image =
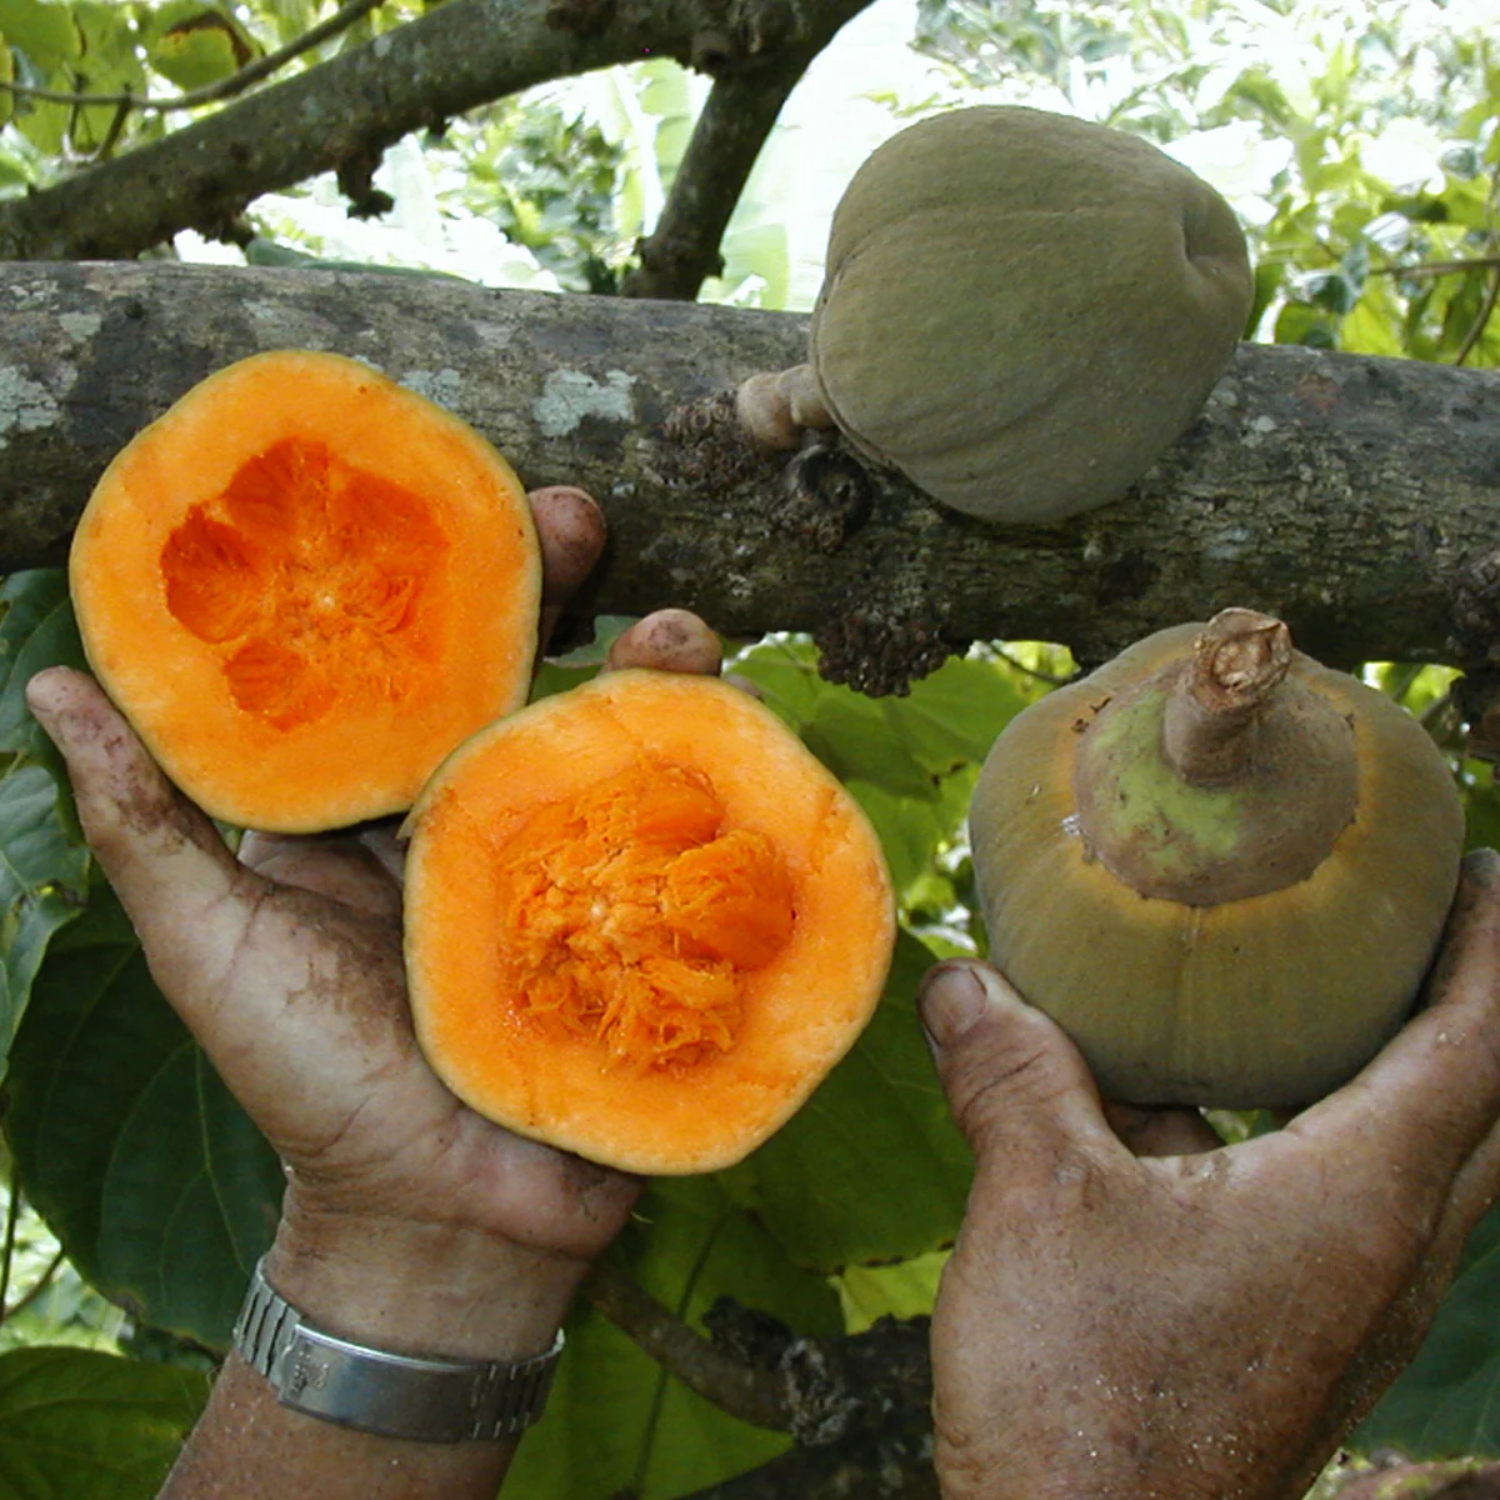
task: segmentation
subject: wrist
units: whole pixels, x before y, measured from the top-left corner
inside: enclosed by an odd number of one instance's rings
[[[289,1195],[275,1241],[265,1259],[266,1280],[313,1324],[336,1336],[395,1353],[468,1359],[522,1360],[549,1349],[588,1265],[583,1259],[516,1244],[502,1235],[470,1226],[311,1210]]]

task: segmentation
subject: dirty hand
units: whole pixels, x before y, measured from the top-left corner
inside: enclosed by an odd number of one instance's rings
[[[204,816],[173,789],[91,678],[54,668],[29,684],[30,705],[67,760],[86,836],[139,932],[154,978],[286,1165],[287,1191],[267,1274],[279,1291],[327,1326],[376,1344],[487,1357],[545,1349],[587,1264],[622,1227],[638,1190],[635,1181],[513,1135],[466,1109],[433,1075],[416,1048],[406,998],[401,939],[400,851],[389,828],[310,839],[247,835],[236,859]],[[603,550],[603,522],[594,508],[594,536],[585,545],[557,539],[556,509],[536,504],[545,564],[544,626]]]
[[[1028,1007],[996,972],[976,963],[946,963],[928,975],[922,1009],[952,1110],[976,1153],[977,1171],[961,1233],[942,1283],[933,1329],[938,1470],[946,1500],[1106,1500],[1299,1500],[1342,1437],[1417,1349],[1470,1230],[1500,1187],[1500,864],[1490,852],[1468,858],[1427,1006],[1354,1081],[1268,1136],[1211,1150],[1195,1114],[1105,1112],[1079,1053],[1044,1015]]]

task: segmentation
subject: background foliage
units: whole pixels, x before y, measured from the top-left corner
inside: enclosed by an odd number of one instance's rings
[[[1221,187],[1239,208],[1256,252],[1258,303],[1250,332],[1262,339],[1476,365],[1500,365],[1499,59],[1477,5],[1313,0],[1067,0],[881,0],[853,24],[789,103],[733,218],[709,297],[768,307],[807,307],[816,291],[826,214],[860,157],[908,118],[970,99],[1024,100],[1110,122],[1158,140]],[[82,663],[61,574],[13,576],[0,593],[0,1051],[8,1059],[4,1121],[7,1219],[0,1265],[0,1492],[18,1499],[150,1496],[199,1404],[249,1271],[274,1227],[280,1176],[270,1154],[155,990],[127,922],[91,867],[57,760],[23,709],[22,684],[43,663]],[[744,1165],[715,1177],[657,1183],[611,1257],[673,1311],[693,1324],[722,1295],[819,1335],[925,1310],[963,1205],[969,1161],[946,1115],[913,1012],[916,981],[933,956],[982,950],[962,820],[979,761],[1010,716],[1072,670],[1064,651],[1030,643],[975,649],[896,699],[872,700],[822,682],[806,640],[780,636],[738,646],[733,665],[849,786],[876,824],[896,877],[905,931],[882,1009],[851,1055],[794,1121]],[[331,180],[256,200],[224,245],[181,234],[171,253],[272,264],[309,258],[445,272],[496,285],[615,292],[676,173],[706,87],[671,64],[651,61],[506,100],[389,152],[377,180],[395,203],[378,221],[351,221]],[[581,1310],[548,1418],[525,1444],[508,1493],[536,1497],[681,1496],[769,1458],[787,1440],[737,1422],[691,1395],[592,1310]],[[106,4],[91,0],[0,0],[0,77],[71,94],[199,90],[294,39],[331,10],[311,0]],[[1358,1439],[1427,1455],[1500,1451],[1500,1219],[1481,1227],[1433,1337]],[[22,192],[157,135],[191,114],[0,96],[0,193]],[[1380,665],[1369,676],[1423,717],[1449,750],[1467,797],[1473,841],[1500,843],[1500,810],[1490,764],[1469,752],[1443,671]],[[289,67],[301,69],[411,17],[418,5],[391,0]],[[537,691],[560,690],[593,669],[590,651],[544,673]]]

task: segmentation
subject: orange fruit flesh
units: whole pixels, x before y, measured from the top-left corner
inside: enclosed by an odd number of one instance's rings
[[[212,815],[232,824],[284,832],[310,832],[406,810],[440,761],[469,734],[525,701],[534,656],[540,589],[540,553],[523,486],[498,453],[462,421],[355,360],[303,351],[283,351],[246,359],[207,378],[125,447],[102,476],[75,532],[69,576],[86,654],[96,676],[173,780]]]
[[[625,1170],[660,1174],[709,1171],[742,1158],[790,1116],[852,1044],[880,999],[894,941],[894,901],[880,846],[858,805],[770,711],[717,680],[627,670],[532,706],[473,738],[435,775],[413,812],[407,867],[407,966],[418,1038],[440,1077],[473,1108],[510,1128]]]

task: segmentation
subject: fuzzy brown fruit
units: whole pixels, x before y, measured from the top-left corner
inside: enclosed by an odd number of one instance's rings
[[[1422,727],[1390,698],[1293,650],[1284,624],[1248,610],[1227,610],[1208,622],[1159,631],[1091,675],[1042,699],[1015,719],[996,742],[980,777],[970,816],[975,868],[993,959],[1031,1003],[1055,1017],[1079,1045],[1107,1096],[1137,1103],[1296,1109],[1350,1078],[1402,1024],[1432,959],[1457,882],[1465,821],[1450,769]]]
[[[993,522],[1046,523],[1115,500],[1146,472],[1201,408],[1243,331],[1253,293],[1244,237],[1230,208],[1210,186],[1146,141],[1098,125],[1025,108],[976,106],[921,121],[883,144],[856,173],[834,214],[823,289],[812,319],[811,364],[822,399],[835,424],[868,456],[902,471],[924,491],[958,510]]]

